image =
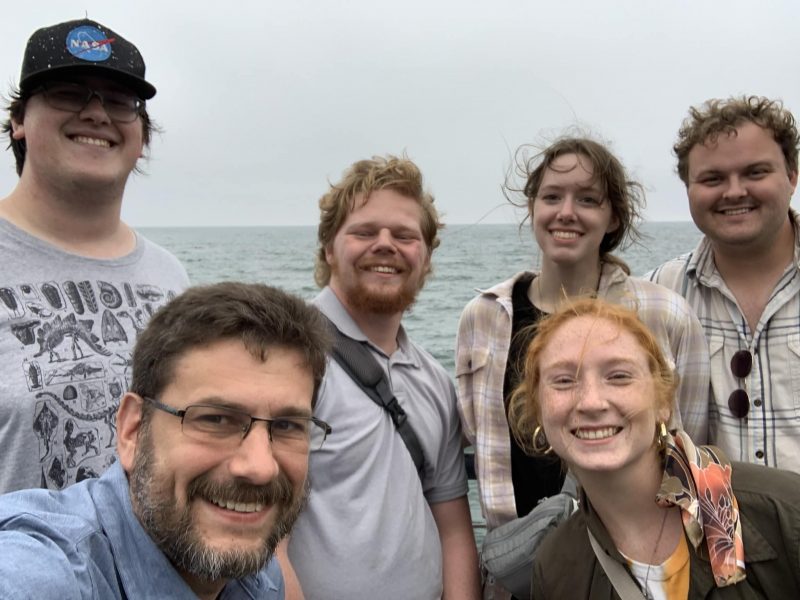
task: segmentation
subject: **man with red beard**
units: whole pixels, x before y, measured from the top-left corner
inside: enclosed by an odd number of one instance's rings
[[[409,340],[401,324],[403,312],[411,306],[431,269],[431,253],[439,245],[438,230],[442,227],[431,196],[424,191],[420,170],[409,160],[391,157],[359,161],[320,199],[321,219],[318,231],[319,248],[314,279],[324,288],[314,302],[343,335],[363,343],[386,372],[392,391],[422,446],[425,466],[418,472],[409,452],[388,413],[372,401],[336,362],[331,362],[322,386],[317,408],[319,416],[335,422],[336,434],[321,451],[311,453],[309,466],[312,486],[308,507],[300,517],[289,542],[289,555],[306,597],[316,600],[373,598],[429,600],[443,598],[471,599],[479,597],[478,562],[466,495],[467,487],[453,384],[445,371],[430,355]]]
[[[133,598],[284,599],[284,581],[274,553],[280,540],[287,534],[304,504],[309,450],[320,448],[331,428],[311,414],[325,369],[329,335],[325,321],[316,309],[277,289],[255,284],[224,283],[189,290],[158,311],[137,341],[133,359],[133,384],[122,399],[117,417],[118,461],[101,478],[86,480],[62,491],[30,490],[0,496],[0,578],[3,598]]]

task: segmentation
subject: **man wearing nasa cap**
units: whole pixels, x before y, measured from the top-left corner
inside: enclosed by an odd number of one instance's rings
[[[153,312],[189,284],[186,272],[175,257],[138,234],[120,219],[125,184],[149,142],[153,128],[145,103],[157,93],[154,86],[145,79],[145,64],[136,46],[103,24],[86,19],[62,23],[36,30],[27,41],[18,88],[11,91],[7,120],[1,125],[15,156],[19,182],[0,203],[0,453],[0,493],[39,486],[57,490],[86,478],[98,476],[115,461],[116,430],[115,415],[120,399],[130,385],[132,347],[138,334]]]

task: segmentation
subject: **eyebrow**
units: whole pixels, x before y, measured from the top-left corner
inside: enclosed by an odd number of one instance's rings
[[[415,235],[422,236],[422,232],[421,227],[417,227],[399,224],[391,225],[387,225],[374,221],[365,221],[361,222],[356,222],[351,224],[345,228],[345,233],[350,233],[362,229],[373,229],[377,230],[382,229],[388,229],[394,233],[411,233]]]
[[[775,169],[779,167],[773,160],[763,159],[747,164],[742,167],[738,167],[733,171],[744,171],[759,167],[769,167]],[[695,179],[705,175],[723,173],[728,171],[731,169],[724,169],[720,167],[712,166],[700,171],[694,175]]]
[[[301,408],[291,406],[289,407],[279,408],[271,418],[287,418],[296,417],[309,418],[313,416],[312,411]]]
[[[211,396],[191,403],[190,405],[203,405],[231,409],[253,416],[258,416],[251,413],[250,409],[238,402],[227,400],[219,396]],[[301,417],[305,418],[313,416],[311,410],[295,406],[277,407],[269,417],[262,417],[271,419],[285,417]]]
[[[596,192],[602,194],[603,191],[600,185],[595,182],[588,186],[582,185],[577,186],[578,191],[591,191]],[[550,190],[563,190],[568,186],[553,184],[546,184],[548,185],[541,186],[539,190],[540,192]]]
[[[557,369],[567,369],[577,367],[576,361],[568,360],[562,360],[553,363],[547,364],[543,364],[539,367],[542,371],[546,370]]]
[[[347,226],[347,230],[360,227],[366,227],[389,228],[410,228],[409,226],[400,224],[388,225],[380,221],[369,219],[371,220],[357,221],[353,222]]]
[[[584,363],[584,361],[577,361],[568,359],[559,361],[549,364],[545,364],[540,367],[540,371],[544,372],[548,370],[580,370]],[[620,366],[640,367],[634,359],[618,357],[619,358],[613,358],[603,361],[600,366],[605,369]]]

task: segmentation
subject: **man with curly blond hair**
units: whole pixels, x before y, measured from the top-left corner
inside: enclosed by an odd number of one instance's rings
[[[420,443],[425,460],[420,471],[388,413],[371,400],[336,361],[331,361],[319,395],[316,414],[335,423],[336,435],[331,437],[324,451],[311,453],[309,466],[311,489],[308,505],[297,524],[289,545],[289,555],[307,599],[399,599],[478,598],[480,593],[476,551],[466,494],[467,488],[453,384],[442,366],[409,339],[401,323],[404,312],[413,304],[431,269],[431,253],[439,245],[438,231],[442,226],[431,195],[424,190],[421,172],[411,160],[389,156],[355,162],[321,199],[315,279],[323,289],[314,302],[342,334],[363,344],[386,373],[392,392]]]
[[[696,311],[706,333],[710,348],[712,401],[709,417],[709,441],[723,448],[733,459],[800,471],[800,379],[796,374],[800,366],[800,244],[797,215],[789,206],[797,184],[799,135],[793,115],[777,100],[754,96],[710,100],[692,109],[680,130],[674,149],[678,159],[677,171],[687,190],[692,218],[705,237],[692,252],[664,264],[650,274],[651,279],[682,294]]]

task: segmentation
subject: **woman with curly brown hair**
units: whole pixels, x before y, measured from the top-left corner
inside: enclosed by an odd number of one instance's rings
[[[702,442],[707,436],[708,352],[701,326],[683,298],[665,288],[632,278],[626,264],[611,253],[637,234],[636,227],[644,201],[642,187],[628,177],[622,163],[603,145],[587,138],[562,138],[531,158],[520,160],[525,204],[540,254],[540,270],[517,273],[511,278],[482,292],[467,305],[460,318],[456,355],[459,409],[465,438],[474,446],[480,500],[489,530],[530,513],[540,499],[560,491],[564,476],[559,461],[548,457],[527,457],[509,433],[507,414],[508,398],[519,380],[519,363],[531,336],[524,333],[546,315],[554,312],[568,297],[595,296],[636,309],[654,332],[666,355],[682,374],[677,397],[681,412],[675,411],[675,425],[680,423]],[[509,598],[509,593],[495,589],[495,598]]]

